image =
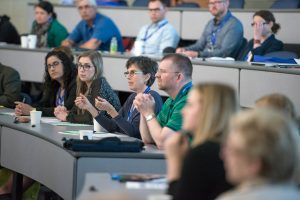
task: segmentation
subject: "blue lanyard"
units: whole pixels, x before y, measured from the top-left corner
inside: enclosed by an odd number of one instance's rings
[[[134,105],[132,103],[130,110],[129,109],[128,114],[127,121],[129,121],[131,117],[133,112],[135,109]],[[151,88],[149,87],[147,87],[144,91],[143,93],[146,94],[150,92]]]
[[[217,34],[222,28],[226,22],[230,19],[231,15],[230,11],[226,16],[225,14],[225,16],[219,25],[217,25],[217,27],[214,31],[214,27],[210,35],[210,41],[213,46],[215,46],[215,45],[217,38]]]
[[[60,87],[57,93],[56,104],[56,106],[63,106],[64,105],[64,101],[65,91],[64,91],[62,96],[60,96],[61,91]]]
[[[146,31],[145,34],[144,38],[141,40],[145,42],[146,41],[150,38],[158,31],[159,31],[159,29],[166,25],[168,22],[169,21],[165,21],[159,25],[157,29],[153,31],[149,36],[148,33],[148,32],[150,28],[152,25],[150,25],[148,26]]]

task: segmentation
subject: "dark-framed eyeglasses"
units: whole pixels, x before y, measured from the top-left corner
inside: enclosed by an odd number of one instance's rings
[[[162,9],[160,8],[149,8],[148,11],[151,12],[158,12]]]
[[[47,69],[51,69],[53,67],[54,68],[60,64],[61,64],[61,61],[55,61],[51,64],[47,64],[46,67],[47,65]]]
[[[87,63],[83,64],[81,63],[77,63],[77,65],[76,65],[78,70],[83,69],[84,71],[88,70],[94,66],[92,65]]]
[[[252,28],[253,27],[259,23],[252,22],[254,23],[251,23]],[[263,22],[262,25],[264,25],[269,24],[267,22]]]
[[[157,72],[157,74],[163,74],[172,73],[176,73],[176,74],[181,72],[175,71],[167,71],[160,69],[158,69]]]
[[[82,11],[81,10],[85,9],[89,9],[93,6],[89,5],[82,5],[84,6],[80,6],[79,5],[78,10]]]
[[[143,74],[143,72],[141,71],[127,71],[123,73],[125,74],[124,75],[127,79],[127,77],[131,77],[137,74]]]

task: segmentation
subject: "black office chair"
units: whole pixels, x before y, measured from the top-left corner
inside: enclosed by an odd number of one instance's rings
[[[236,60],[243,61],[243,57],[245,49],[247,45],[247,39],[245,38],[243,38],[240,44],[239,48],[236,49],[234,53],[234,57]]]
[[[299,8],[300,4],[300,0],[276,0],[271,6],[272,9],[295,9]]]
[[[287,51],[276,51],[274,52],[268,53],[263,56],[272,57],[280,58],[293,59],[298,57],[298,56],[295,52]]]
[[[135,0],[132,5],[134,7],[148,7],[148,5],[149,1],[147,0]]]
[[[245,0],[230,0],[229,8],[244,8]]]
[[[183,3],[185,2],[178,4],[174,7],[183,8],[199,8],[200,7],[199,4],[195,3]]]

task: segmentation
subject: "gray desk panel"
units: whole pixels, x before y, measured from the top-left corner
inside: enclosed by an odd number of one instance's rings
[[[90,172],[112,173],[141,173],[166,174],[166,164],[164,159],[138,159],[126,158],[122,159],[118,158],[105,158],[99,159],[93,158],[83,157],[78,159],[77,170],[77,183],[76,196],[80,195],[82,190],[85,177],[85,173],[86,174]]]
[[[44,184],[65,199],[72,199],[73,184],[75,159],[71,154],[55,145],[44,140],[29,134],[25,134],[20,131],[5,127],[2,127],[1,140],[1,165],[32,178]]]
[[[0,62],[5,65],[10,66],[17,70],[20,74],[21,78],[21,80],[26,81],[38,82],[42,82],[45,68],[44,65],[44,59],[46,55],[46,52],[38,51],[16,50],[0,49]]]
[[[194,65],[193,72],[193,83],[195,84],[201,82],[209,82],[213,81],[214,82],[224,83],[230,85],[238,91],[239,89],[239,69],[231,68],[226,68],[210,66],[202,65]]]
[[[240,104],[246,107],[250,107],[254,106],[255,100],[265,95],[272,93],[281,93],[287,95],[293,102],[299,114],[300,112],[300,95],[299,91],[300,81],[299,75],[289,74],[284,74],[272,72],[257,71],[249,70],[241,70],[240,81]]]

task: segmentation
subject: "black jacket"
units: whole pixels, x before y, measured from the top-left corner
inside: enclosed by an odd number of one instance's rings
[[[0,42],[3,42],[15,44],[20,44],[20,37],[16,29],[13,25],[9,20],[10,18],[8,16],[4,15],[2,16],[0,16]]]

